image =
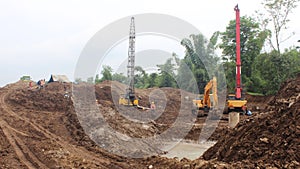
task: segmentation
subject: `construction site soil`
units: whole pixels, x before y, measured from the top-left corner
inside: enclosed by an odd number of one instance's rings
[[[203,158],[206,160],[215,159],[229,163],[242,162],[245,164],[252,164],[251,168],[259,166],[266,166],[282,168],[295,168],[300,167],[300,156],[299,152],[300,148],[300,75],[295,79],[289,80],[282,84],[281,88],[275,97],[270,101],[266,111],[255,116],[240,123],[234,130],[230,131],[224,132],[222,137],[219,139],[217,144],[204,153]]]
[[[72,93],[72,84],[55,82],[47,84],[43,89],[34,88],[28,89],[28,82],[19,82],[0,88],[0,168],[110,168],[230,168],[264,168],[268,167],[279,168],[295,168],[300,167],[300,157],[298,152],[300,143],[299,101],[300,97],[300,76],[283,84],[277,95],[273,97],[255,96],[246,95],[253,114],[252,116],[240,116],[241,120],[237,127],[233,129],[228,128],[228,114],[224,114],[220,121],[216,130],[208,139],[218,142],[196,160],[169,158],[158,155],[140,158],[130,158],[117,155],[95,143],[85,132],[76,113]],[[96,104],[108,124],[114,129],[131,137],[141,138],[154,136],[167,130],[179,116],[189,116],[191,112],[178,113],[183,99],[188,107],[193,97],[190,93],[171,88],[162,88],[140,89],[136,91],[141,106],[148,107],[151,101],[155,100],[157,109],[164,108],[162,112],[156,114],[148,110],[140,110],[132,109],[132,111],[142,111],[144,118],[157,116],[156,120],[150,120],[146,123],[134,122],[117,112],[127,108],[118,105],[119,92],[123,90],[125,86],[119,83],[106,81],[94,86],[95,92]],[[188,123],[193,124],[185,139],[192,142],[198,142],[202,128],[206,125],[206,115]]]

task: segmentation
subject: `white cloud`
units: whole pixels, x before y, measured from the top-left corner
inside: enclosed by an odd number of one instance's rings
[[[160,13],[172,15],[180,18],[189,22],[195,26],[208,38],[212,35],[214,31],[224,31],[229,21],[235,18],[235,14],[233,8],[238,2],[241,10],[241,15],[252,15],[260,6],[260,0],[219,1],[221,0],[202,1],[188,0],[183,1],[165,0],[154,0],[150,1],[130,0],[125,1],[117,0],[93,0],[89,1],[71,0],[64,0],[60,1],[46,0],[42,1],[36,0],[18,1],[20,0],[12,0],[8,1],[1,1],[0,10],[0,53],[1,63],[0,72],[6,72],[1,75],[0,86],[18,80],[21,75],[26,74],[32,75],[36,78],[46,77],[55,72],[65,74],[72,76],[77,59],[86,42],[99,30],[108,24],[123,17],[141,13]],[[300,14],[300,10],[295,10],[291,16],[290,29],[296,32],[296,36],[286,43],[293,44],[299,39],[300,25],[297,18]]]

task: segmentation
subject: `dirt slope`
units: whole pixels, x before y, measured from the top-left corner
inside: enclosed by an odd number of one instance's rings
[[[96,168],[147,168],[150,164],[158,168],[180,168],[186,165],[190,166],[189,161],[181,161],[159,157],[136,159],[127,158],[115,155],[97,146],[84,132],[76,116],[71,99],[64,98],[65,91],[70,92],[71,88],[70,84],[51,83],[41,90],[31,89],[27,88],[28,84],[23,82],[12,84],[0,89],[0,168]],[[151,135],[156,130],[143,130],[137,125],[131,125],[127,128],[119,127],[131,124],[126,119],[119,117],[118,123],[115,123],[117,128],[126,132],[130,126],[134,128],[136,135]],[[109,110],[109,101],[110,97],[104,93],[108,91],[107,85],[99,86],[98,94],[103,94],[99,101],[104,104],[98,106]],[[155,122],[152,127],[157,127]],[[170,119],[166,121],[172,121],[171,117]]]
[[[247,104],[248,108],[252,111],[257,111],[262,112],[267,111],[268,106],[269,102],[273,100],[274,98],[274,96],[264,96],[254,95],[256,96],[252,95],[246,94]]]
[[[242,162],[246,164],[253,163],[253,168],[255,165],[262,166],[272,166],[282,168],[289,168],[300,167],[300,157],[299,153],[300,147],[300,75],[295,79],[289,80],[282,85],[280,90],[278,93],[270,103],[268,112],[262,113],[256,117],[242,123],[234,130],[227,133],[223,138],[219,140],[217,144],[206,152],[203,157],[207,160],[217,158],[217,160],[227,162],[229,163]]]
[[[64,97],[65,92],[71,93],[71,84],[51,83],[41,90],[32,89],[28,89],[28,84],[23,82],[18,82],[0,89],[0,168],[147,168],[151,165],[155,168],[225,168],[252,166],[250,162],[240,160],[230,159],[234,163],[228,163],[227,158],[231,158],[230,153],[224,156],[225,161],[218,156],[212,155],[206,158],[211,160],[207,161],[200,158],[196,160],[192,161],[186,159],[180,160],[155,156],[147,158],[134,159],[122,157],[109,152],[96,145],[84,132],[75,112],[72,100]],[[125,134],[135,137],[147,137],[159,134],[169,128],[178,117],[178,110],[180,106],[181,98],[190,95],[177,89],[168,88],[137,90],[137,94],[141,100],[140,105],[148,107],[150,101],[155,101],[158,108],[166,107],[161,115],[156,120],[148,122],[146,127],[140,123],[134,123],[117,112],[116,109],[124,109],[124,107],[116,107],[116,101],[119,97],[118,93],[124,90],[125,86],[119,83],[111,85],[111,82],[104,82],[95,86],[95,95],[98,102],[98,107],[111,127]],[[228,116],[224,115],[216,131],[209,139],[218,140],[226,136],[229,131],[227,127]],[[186,139],[197,140],[205,123],[206,116],[197,120],[196,123],[186,137]],[[244,118],[245,122],[252,123],[267,116],[262,113],[252,120],[247,117]],[[143,116],[155,116],[158,114],[152,114],[146,111]],[[189,116],[192,112],[187,111],[180,116]],[[281,98],[277,96],[277,101],[273,104],[279,104]],[[298,102],[289,108],[299,107]],[[297,128],[296,122],[289,125]],[[289,106],[284,100],[281,100],[282,104]],[[249,150],[253,147],[243,147],[243,149]],[[281,111],[288,110],[284,106]],[[277,108],[273,107],[274,111],[279,111]],[[293,133],[290,133],[292,139],[294,137]],[[211,158],[217,157],[218,161]],[[271,138],[267,137],[271,143]],[[219,148],[215,148],[217,153]],[[289,97],[284,95],[285,99]],[[298,132],[298,128],[294,134]],[[253,133],[251,137],[255,137]]]
[[[68,168],[78,168],[82,167],[97,168],[112,168],[112,166],[128,167],[128,164],[119,162],[116,160],[110,160],[114,162],[101,157],[105,156],[109,156],[109,154],[101,150],[90,151],[83,146],[79,146],[76,140],[71,136],[76,132],[80,131],[80,127],[75,123],[70,122],[71,119],[63,111],[69,108],[61,109],[64,106],[68,107],[68,100],[63,104],[61,104],[51,97],[51,92],[46,92],[50,95],[45,95],[45,91],[50,89],[43,89],[39,91],[35,90],[27,90],[22,83],[17,83],[17,84],[1,90],[0,94],[1,98],[1,127],[3,134],[0,138],[8,140],[9,145],[2,150],[6,152],[6,154],[1,154],[1,168],[57,168],[61,167]],[[30,101],[19,102],[18,98],[23,101],[22,94],[25,93],[27,97],[36,92]],[[58,100],[62,97],[63,93],[54,92]],[[67,128],[74,125],[79,130],[71,130]],[[60,87],[60,83],[47,86],[50,87]],[[30,106],[35,104],[42,105],[44,106]],[[39,102],[44,102],[47,106],[45,106]],[[113,156],[108,159],[119,158]],[[94,148],[90,143],[89,147]],[[2,144],[7,144],[5,140]],[[46,111],[49,109],[53,111]]]

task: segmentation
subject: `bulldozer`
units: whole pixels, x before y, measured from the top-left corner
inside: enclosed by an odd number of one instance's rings
[[[213,77],[206,85],[204,89],[204,91],[203,98],[199,98],[199,97],[193,100],[193,106],[192,113],[196,115],[198,116],[196,117],[201,117],[207,114],[209,111],[210,110],[217,107],[218,103],[217,88],[217,81],[216,77]],[[212,94],[209,93],[212,91]]]

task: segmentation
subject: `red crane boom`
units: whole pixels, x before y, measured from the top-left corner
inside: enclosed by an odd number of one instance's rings
[[[241,66],[240,49],[240,11],[238,7],[238,5],[236,5],[234,9],[236,13],[236,84],[235,95],[236,99],[241,99],[242,95],[241,78]]]
[[[235,94],[229,94],[227,100],[227,112],[234,111],[241,111],[241,109],[244,113],[246,111],[246,107],[247,101],[242,95],[241,68],[241,64],[240,45],[240,11],[238,7],[238,5],[236,5],[234,9],[236,13],[236,40],[235,38],[236,45],[236,81]]]

